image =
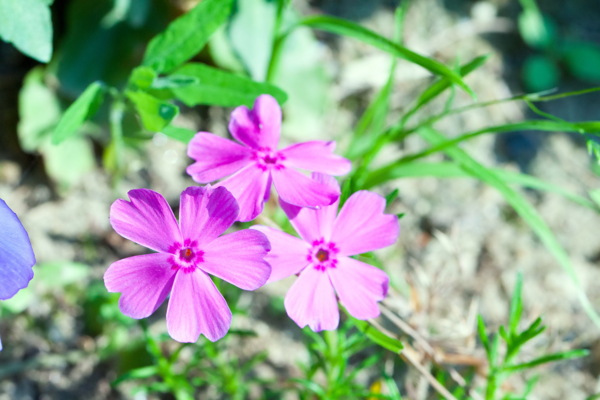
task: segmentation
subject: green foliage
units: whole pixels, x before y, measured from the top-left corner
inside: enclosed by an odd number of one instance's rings
[[[262,94],[269,94],[276,98],[281,105],[288,99],[286,93],[272,84],[257,82],[243,76],[237,75],[198,63],[188,63],[176,71],[173,76],[182,77],[195,80],[191,83],[174,88],[173,92],[176,97],[188,106],[193,106],[201,104],[209,104],[227,107],[241,105],[251,107],[257,97]]]
[[[52,135],[52,144],[59,144],[77,132],[83,123],[94,115],[103,101],[104,89],[103,85],[98,82],[93,82],[82,94],[64,113],[58,123]]]
[[[0,0],[0,39],[14,44],[15,47],[25,54],[41,62],[49,62],[52,55],[52,30],[50,6],[54,0]]]
[[[356,377],[360,372],[375,369],[380,366],[383,355],[380,351],[371,350],[371,355],[359,356],[364,350],[368,349],[369,343],[361,332],[352,329],[358,320],[349,320],[335,331],[326,331],[321,334],[316,333],[308,328],[303,329],[308,342],[307,347],[310,356],[308,364],[301,366],[305,377],[291,379],[297,383],[301,399],[310,399],[315,398],[323,400],[348,399],[394,399],[398,397],[384,395],[378,390],[372,390],[378,386],[367,388],[356,382]],[[360,359],[359,363],[352,363],[351,359]],[[402,347],[398,343],[392,346],[397,346]]]
[[[142,65],[151,67],[158,73],[168,73],[193,57],[204,47],[212,33],[218,29],[225,21],[231,11],[232,0],[204,0],[189,12],[171,23],[166,29],[150,41],[143,58]]]
[[[514,362],[524,345],[544,332],[546,327],[542,325],[542,321],[539,317],[521,332],[520,328],[523,307],[521,294],[522,290],[522,275],[518,274],[510,306],[508,327],[500,326],[498,333],[489,338],[486,332],[486,328],[483,318],[479,315],[478,322],[478,331],[480,339],[485,350],[489,366],[485,396],[485,400],[492,400],[510,397],[497,397],[502,386],[502,382],[511,374],[536,367],[547,363],[584,357],[590,353],[586,350],[572,350],[544,355],[525,362]],[[532,389],[535,382],[531,380],[525,393],[519,397],[525,399]],[[500,353],[500,338],[504,343],[504,354]]]

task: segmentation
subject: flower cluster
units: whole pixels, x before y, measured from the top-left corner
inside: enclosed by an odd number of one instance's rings
[[[36,262],[32,247],[27,233],[17,216],[1,198],[0,201],[0,299],[5,300],[11,298],[20,290],[26,288],[33,276],[33,266]],[[2,350],[2,344],[0,340],[0,350]]]
[[[269,282],[293,275],[299,275],[284,300],[288,315],[301,327],[308,325],[314,330],[335,329],[339,322],[338,300],[355,318],[368,319],[379,315],[378,303],[387,294],[388,278],[384,271],[350,257],[391,245],[397,240],[399,228],[396,216],[384,214],[385,200],[375,193],[360,191],[350,197],[338,214],[340,188],[334,176],[347,174],[352,167],[348,160],[334,154],[335,142],[309,141],[279,149],[281,110],[274,97],[263,95],[258,97],[252,109],[242,106],[232,112],[229,129],[236,142],[205,132],[198,132],[189,144],[188,155],[196,161],[186,169],[196,182],[214,186],[189,187],[180,196],[179,223],[162,195],[147,189],[138,189],[128,192],[130,201],[118,200],[111,206],[110,219],[116,233],[157,252],[126,258],[113,263],[106,272],[104,279],[108,291],[122,293],[119,304],[123,313],[133,318],[147,318],[170,296],[166,315],[168,332],[176,341],[195,342],[201,334],[213,341],[225,335],[231,323],[231,311],[209,276],[213,275],[245,290],[254,290]],[[272,183],[278,194],[280,203],[301,239],[275,229],[261,226],[225,234],[235,221],[251,221],[261,213],[270,196]],[[298,169],[312,171],[312,177],[301,173]]]

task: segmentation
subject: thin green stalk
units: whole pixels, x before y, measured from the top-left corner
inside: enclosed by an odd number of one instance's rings
[[[274,79],[281,57],[283,44],[291,31],[282,32],[281,29],[283,21],[284,12],[288,5],[290,0],[278,0],[277,5],[271,50],[271,54],[268,65],[267,73],[265,78],[266,82],[272,83]]]

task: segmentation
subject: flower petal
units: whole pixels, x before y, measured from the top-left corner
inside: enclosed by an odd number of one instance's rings
[[[270,243],[264,234],[255,230],[246,229],[228,234],[214,240],[204,249],[203,262],[198,265],[199,268],[208,273],[218,277],[244,290],[254,290],[264,285],[271,274],[271,266],[265,261],[265,257],[270,249]]]
[[[332,330],[337,328],[339,321],[339,312],[333,287],[327,274],[310,266],[302,270],[299,277],[289,290],[285,297],[284,303],[288,316],[298,324],[302,328],[307,325],[315,332],[323,330]]]
[[[280,205],[290,220],[291,223],[295,229],[306,242],[311,243],[316,240],[323,239],[329,241],[334,221],[338,210],[339,198],[333,204],[326,206],[322,206],[316,209],[295,206],[285,202],[283,199],[280,199]],[[331,176],[319,173],[312,173],[312,179],[318,182],[328,185],[331,189],[339,192],[339,185],[335,179]]]
[[[264,226],[257,225],[250,228],[265,234],[271,245],[271,250],[267,255],[265,259],[271,266],[271,273],[267,283],[273,282],[295,274],[302,270],[308,263],[306,258],[310,248],[309,244],[298,238],[290,235],[279,230]]]
[[[240,106],[233,110],[229,125],[229,130],[235,139],[245,144],[253,149],[266,148],[273,150],[277,149],[280,134],[281,118],[281,109],[276,99],[269,95],[262,95],[256,98],[253,109],[249,109],[245,106]]]
[[[140,255],[127,258],[114,262],[104,274],[104,282],[108,292],[120,292],[119,306],[123,314],[136,319],[145,318],[151,315],[164,301],[171,289],[176,270],[172,268],[169,261],[170,255],[163,253],[155,253],[151,254]]]
[[[331,141],[309,141],[307,142],[299,143],[289,146],[279,152],[286,158],[282,163],[286,166],[334,175],[344,175],[351,171],[351,162],[344,158],[333,153],[335,146],[335,142]]]
[[[334,224],[331,240],[337,244],[341,255],[354,255],[386,247],[396,242],[399,234],[399,226],[397,216],[384,213],[385,205],[385,199],[376,193],[365,191],[358,191],[349,198],[342,208]]]
[[[270,190],[269,180],[269,174],[253,164],[242,169],[230,177],[220,182],[215,186],[222,186],[229,190],[234,197],[238,202],[239,210],[238,221],[246,222],[255,218],[262,212],[264,204],[264,199],[268,197],[266,193]]]
[[[176,242],[182,242],[181,234],[176,220],[172,210],[162,195],[149,189],[135,189],[127,192],[131,201],[119,199],[112,204],[110,211],[110,222],[117,233],[126,238],[156,251],[167,252],[171,245]]]
[[[235,222],[239,212],[237,202],[231,193],[224,187],[211,188],[209,187],[189,187],[181,193],[180,204],[180,226],[182,234],[185,239],[197,240],[199,245],[210,242],[222,234]]]
[[[182,342],[196,342],[201,334],[205,335],[210,341],[215,341],[223,337],[227,332],[231,323],[231,312],[225,300],[212,281],[203,271],[197,269],[190,273],[180,272],[176,276],[168,306],[166,318],[169,335],[175,340]]]
[[[336,201],[339,197],[340,191],[335,189],[328,185],[312,179],[295,170],[287,168],[281,169],[272,169],[272,174],[273,182],[280,198],[285,202],[294,205],[302,207],[313,207],[330,205]]]
[[[33,277],[33,272],[32,268],[36,261],[27,233],[17,216],[8,206],[4,201],[0,199],[0,299],[4,300],[12,297],[21,289],[25,288]]]
[[[203,183],[209,183],[232,174],[249,163],[253,153],[250,149],[232,141],[207,132],[198,132],[192,139],[188,146],[188,156],[196,161],[195,163],[187,167],[186,171],[196,182]]]
[[[342,304],[353,317],[363,320],[377,317],[380,312],[377,302],[382,300],[387,294],[389,280],[387,275],[383,270],[351,258],[345,257],[339,257],[337,267],[328,269],[329,276]]]

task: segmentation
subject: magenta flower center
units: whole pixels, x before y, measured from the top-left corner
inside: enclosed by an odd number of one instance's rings
[[[265,171],[272,168],[279,169],[283,169],[284,165],[280,162],[286,159],[281,153],[272,150],[268,148],[261,148],[256,150],[253,158],[256,162],[256,164],[261,170]]]
[[[169,259],[172,269],[181,270],[186,273],[192,272],[197,268],[198,264],[204,261],[203,258],[204,252],[197,247],[197,242],[186,239],[183,244],[176,242],[169,248],[169,253],[173,254]]]
[[[336,268],[338,261],[336,256],[339,251],[334,242],[326,242],[323,238],[318,240],[313,241],[312,245],[308,252],[307,259],[316,270],[324,271],[328,268]]]

